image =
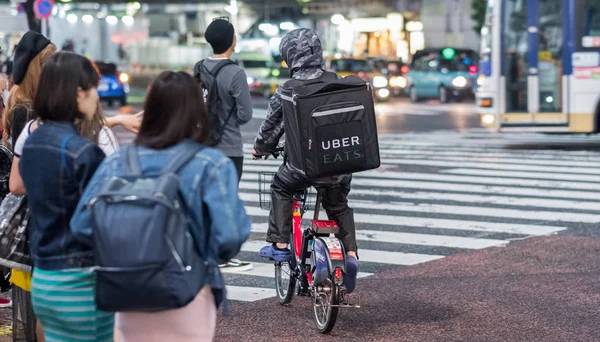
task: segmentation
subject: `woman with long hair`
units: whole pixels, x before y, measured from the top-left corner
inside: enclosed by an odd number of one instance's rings
[[[40,126],[25,140],[21,162],[21,175],[26,189],[36,189],[27,192],[32,221],[30,229],[31,251],[34,267],[31,291],[34,310],[43,327],[46,341],[85,340],[112,341],[113,331],[113,315],[97,310],[94,302],[95,278],[93,267],[93,252],[91,247],[83,243],[71,233],[69,221],[86,186],[105,156],[101,149],[90,140],[79,135],[76,125],[77,121],[92,121],[97,111],[99,75],[91,62],[85,57],[72,53],[59,52],[51,57],[42,70],[39,88],[34,101],[34,110],[40,120]],[[72,301],[74,295],[78,300]]]
[[[11,77],[14,83],[11,89],[6,108],[2,120],[3,131],[2,138],[5,145],[9,146],[15,155],[13,159],[10,175],[9,184],[12,194],[21,195],[25,194],[25,190],[19,169],[23,143],[31,132],[37,128],[37,122],[28,124],[32,120],[38,118],[33,109],[33,104],[39,85],[41,70],[48,60],[57,50],[56,46],[42,35],[29,30],[22,38],[15,50],[13,73]],[[20,310],[27,312],[32,312],[30,300],[27,300],[31,286],[31,274],[17,270],[13,270],[9,281],[18,288],[13,290],[13,297],[17,296],[25,299],[23,303],[15,303],[21,305]],[[123,125],[127,130],[137,133],[140,121],[138,116],[120,115],[106,120],[106,125],[112,127],[116,125]],[[37,323],[36,332],[38,341],[44,341],[41,326]],[[21,139],[21,146],[15,150],[17,140],[23,131],[24,135]],[[29,317],[35,320],[33,313]],[[26,124],[28,129],[24,132]]]
[[[201,150],[184,166],[178,171],[180,191],[188,222],[194,222],[190,229],[196,229],[194,236],[208,244],[199,244],[198,254],[202,257],[207,269],[195,268],[190,272],[197,272],[204,285],[193,300],[184,307],[156,312],[118,312],[115,319],[115,341],[124,342],[134,341],[155,342],[171,341],[186,342],[211,341],[214,334],[217,306],[223,301],[225,285],[218,264],[236,255],[249,236],[251,222],[238,195],[238,176],[233,162],[220,151],[206,147]],[[192,76],[183,72],[170,72],[164,72],[152,83],[145,103],[143,121],[134,147],[137,153],[142,177],[154,177],[177,156],[192,145],[203,144],[206,140],[209,132],[207,112],[204,108],[202,90]],[[88,204],[98,193],[109,178],[123,176],[125,171],[120,150],[103,162],[86,188],[71,222],[71,230],[79,240],[93,244],[91,214]]]

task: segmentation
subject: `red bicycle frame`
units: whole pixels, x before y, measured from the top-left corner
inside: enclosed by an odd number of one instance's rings
[[[297,200],[294,200],[293,204],[292,231],[294,247],[294,251],[296,260],[299,260],[302,246],[302,232],[301,228],[302,214],[302,208],[301,201]]]

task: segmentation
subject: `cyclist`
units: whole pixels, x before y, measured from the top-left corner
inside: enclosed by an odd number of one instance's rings
[[[359,266],[358,261],[353,210],[348,206],[347,197],[350,191],[352,175],[348,174],[310,181],[299,167],[286,162],[280,167],[273,180],[271,187],[271,207],[267,239],[272,245],[261,248],[260,255],[281,262],[292,260],[293,255],[288,246],[291,234],[293,202],[293,194],[300,192],[313,185],[322,197],[322,204],[329,217],[339,225],[340,231],[337,237],[342,241],[347,253],[344,281],[348,294],[354,290]],[[288,65],[292,78],[299,80],[310,80],[319,78],[325,71],[322,46],[319,37],[314,31],[307,29],[299,29],[289,32],[282,40],[279,48],[282,57]],[[267,159],[277,146],[284,132],[282,96],[292,97],[292,88],[280,86],[270,101],[266,119],[260,126],[252,154],[254,160],[263,157]]]

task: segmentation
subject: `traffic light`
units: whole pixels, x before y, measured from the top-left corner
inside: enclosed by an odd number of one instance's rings
[[[455,55],[455,50],[451,48],[446,48],[442,50],[442,54],[445,59],[452,59]]]

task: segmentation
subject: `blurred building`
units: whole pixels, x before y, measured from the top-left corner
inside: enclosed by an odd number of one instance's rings
[[[105,0],[89,3],[83,0],[71,0],[67,2],[56,2],[52,16],[47,22],[49,37],[59,47],[69,40],[74,43],[75,51],[95,59],[120,64],[123,68],[144,69],[189,69],[199,60],[208,56],[211,51],[204,38],[204,30],[214,17],[228,16],[238,30],[238,54],[261,54],[267,58],[277,58],[279,41],[284,34],[297,27],[307,27],[316,30],[322,38],[326,55],[337,56],[370,57],[409,61],[415,52],[426,47],[447,46],[477,48],[479,38],[472,29],[470,0],[238,0],[206,0],[193,3],[173,0],[168,2],[151,0],[136,2]],[[16,10],[16,4],[0,1],[0,44],[4,51],[10,50],[9,45],[26,30],[25,14]]]
[[[474,24],[471,17],[472,13],[472,0],[422,0],[422,7],[420,12],[421,20],[424,24],[423,27],[425,47],[441,47],[448,46],[458,48],[470,48],[478,52],[480,41],[480,37],[473,29]]]

